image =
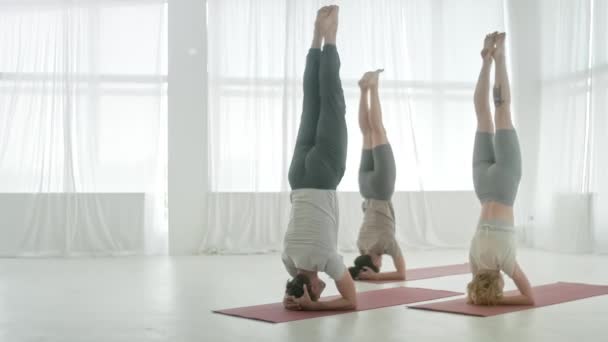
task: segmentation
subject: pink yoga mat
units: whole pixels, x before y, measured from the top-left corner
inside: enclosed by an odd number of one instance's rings
[[[275,323],[279,323],[307,319],[375,309],[384,307],[409,304],[460,295],[463,293],[419,288],[414,288],[396,287],[398,288],[382,289],[357,293],[358,305],[357,310],[339,311],[290,311],[285,309],[282,303],[277,303],[214,311],[212,312],[245,318]],[[322,300],[332,299],[336,297],[329,297]]]
[[[441,266],[421,268],[414,269],[410,269],[406,271],[406,280],[408,281],[425,279],[441,277],[445,276],[465,274],[470,273],[469,263],[465,263],[463,264],[457,264]],[[362,280],[362,282],[365,282],[377,284],[397,282],[401,280]]]
[[[571,283],[559,282],[557,283],[533,287],[536,305],[532,306],[483,306],[466,304],[466,299],[460,299],[438,302],[429,304],[410,306],[410,308],[444,312],[483,317],[493,316],[507,313],[520,311],[572,301],[602,295],[608,295],[608,286],[592,285],[576,283]],[[508,293],[516,292],[515,290]]]

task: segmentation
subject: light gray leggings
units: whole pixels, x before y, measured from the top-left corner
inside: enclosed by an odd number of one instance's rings
[[[390,200],[394,191],[396,175],[396,167],[393,152],[390,144],[381,144],[372,149],[363,149],[362,152],[359,173],[359,186],[361,195],[367,199]]]
[[[495,136],[491,133],[483,132],[476,132],[473,159],[473,178],[475,190],[478,197],[481,202],[492,201],[496,201],[506,205],[513,206],[522,174],[522,165],[520,148],[516,131],[513,129],[498,129]]]

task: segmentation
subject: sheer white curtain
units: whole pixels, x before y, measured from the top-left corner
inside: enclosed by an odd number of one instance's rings
[[[605,38],[608,32],[605,25],[608,14],[605,1],[552,1],[546,0],[541,2],[541,96],[541,103],[537,184],[535,206],[534,243],[537,247],[552,250],[571,252],[607,251],[608,224],[603,208],[606,204],[606,158],[602,148],[607,145],[605,134],[608,121],[606,83],[606,70],[607,64]]]
[[[353,250],[361,218],[361,199],[358,193],[357,176],[361,145],[361,138],[357,122],[358,90],[357,81],[364,71],[382,67],[381,96],[385,123],[397,162],[398,175],[394,200],[398,224],[398,235],[403,245],[411,246],[465,245],[476,221],[477,205],[472,189],[471,172],[471,157],[475,126],[472,95],[480,64],[479,51],[485,32],[504,29],[503,1],[408,1],[388,0],[384,1],[337,1],[341,7],[338,46],[342,62],[341,74],[346,97],[349,140],[346,174],[339,187],[341,208],[339,248]],[[208,4],[209,116],[209,192],[208,224],[201,252],[248,252],[280,249],[289,211],[289,187],[286,176],[301,113],[303,69],[311,38],[316,10],[328,1],[277,0],[273,1],[209,0]]]
[[[159,0],[14,1],[0,0],[0,203],[1,220],[0,227],[0,255],[57,255],[159,253],[166,251],[167,238],[165,213],[166,161],[166,2]]]

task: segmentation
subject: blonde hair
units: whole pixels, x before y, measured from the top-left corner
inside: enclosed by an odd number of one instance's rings
[[[483,271],[476,274],[471,282],[467,285],[467,293],[469,301],[474,304],[492,305],[496,305],[502,297],[503,293],[502,287],[500,284],[500,271]]]

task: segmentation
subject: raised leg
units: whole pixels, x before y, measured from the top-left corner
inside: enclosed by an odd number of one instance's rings
[[[305,69],[303,79],[303,106],[302,113],[294,150],[288,176],[289,182],[293,190],[304,186],[305,171],[305,162],[307,154],[314,146],[316,142],[317,129],[320,110],[320,98],[319,75],[320,68],[322,33],[320,29],[320,21],[327,15],[328,9],[326,6],[318,10],[314,31],[312,44],[307,56]]]
[[[340,69],[340,59],[335,45],[338,20],[338,6],[331,6],[331,11],[324,23],[327,29],[324,36],[325,44],[322,52],[320,64],[320,114],[318,124],[315,150],[316,158],[311,158],[311,164],[322,163],[335,173],[325,177],[335,176],[332,182],[336,182],[336,186],[342,178],[345,170],[347,146],[347,131],[345,119],[345,104],[344,95],[339,73]]]
[[[371,151],[364,150],[362,156],[362,162],[359,174],[359,184],[361,194],[366,198],[370,198],[382,200],[390,200],[394,191],[396,175],[396,167],[393,153],[386,134],[382,119],[382,113],[379,96],[378,85],[378,79],[379,73],[383,70],[379,70],[372,72],[367,72],[363,77],[360,83],[369,88],[371,105],[367,117],[371,135]]]
[[[388,144],[388,141],[385,128],[382,119],[382,111],[380,102],[378,84],[379,86],[379,73],[383,70],[379,70],[370,73],[368,83],[370,90],[370,102],[369,121],[371,129],[371,133],[372,147],[374,148],[379,145]]]
[[[496,47],[493,55],[495,62],[495,83],[493,91],[493,95],[495,108],[495,115],[496,129],[513,129],[510,107],[511,101],[510,87],[509,82],[506,65],[505,50],[505,43],[506,35],[504,32],[497,35],[496,40]]]
[[[359,81],[360,93],[359,113],[358,120],[363,139],[363,150],[367,150],[371,149],[372,145],[371,136],[371,129],[368,118],[369,114],[369,102],[368,104],[369,90],[365,78],[363,78]]]
[[[487,34],[484,40],[484,47],[481,52],[483,62],[476,86],[474,96],[474,102],[477,119],[477,131],[481,132],[494,133],[494,125],[491,112],[489,100],[490,80],[490,74],[492,63],[492,55],[494,51],[494,44],[496,33]]]
[[[358,120],[363,139],[363,143],[360,162],[359,173],[359,188],[360,192],[364,198],[368,198],[371,193],[367,174],[374,171],[374,167],[372,151],[371,129],[368,118],[369,114],[369,105],[368,101],[369,93],[369,88],[367,84],[367,80],[364,76],[359,82],[360,92],[361,90]]]

